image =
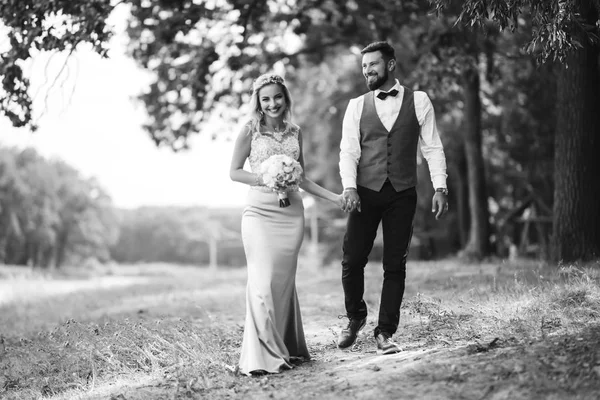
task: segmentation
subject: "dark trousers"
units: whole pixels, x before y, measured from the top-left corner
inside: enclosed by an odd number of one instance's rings
[[[379,192],[358,186],[357,190],[361,200],[362,212],[352,211],[347,219],[347,228],[343,243],[342,278],[347,316],[353,320],[367,317],[367,308],[363,298],[364,290],[364,270],[376,236],[378,227],[381,221],[383,233],[383,265],[384,277],[380,303],[378,324],[375,330],[375,335],[382,331],[391,334],[395,333],[399,324],[400,308],[405,288],[406,262],[411,239],[417,198],[416,189],[412,188],[396,192],[388,180]]]

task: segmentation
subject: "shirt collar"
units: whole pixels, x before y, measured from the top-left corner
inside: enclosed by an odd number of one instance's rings
[[[387,91],[384,92],[388,92],[394,89],[398,90],[400,93],[402,88],[398,80],[399,79],[395,79],[395,85]],[[377,89],[374,92],[374,96],[376,96],[381,92],[383,92],[383,90]]]

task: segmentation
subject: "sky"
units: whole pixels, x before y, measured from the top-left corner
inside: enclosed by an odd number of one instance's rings
[[[84,177],[96,177],[112,198],[116,207],[133,208],[145,205],[169,205],[184,206],[235,207],[243,205],[248,186],[229,180],[229,166],[237,127],[213,125],[211,130],[219,134],[219,140],[211,140],[212,132],[203,132],[192,139],[190,151],[175,153],[168,149],[158,149],[141,126],[146,121],[144,106],[133,98],[142,93],[151,81],[150,75],[136,66],[135,62],[125,55],[125,38],[123,33],[127,9],[117,7],[110,21],[117,33],[110,44],[109,59],[102,59],[89,50],[80,49],[66,61],[65,54],[38,53],[25,67],[32,85],[30,94],[34,97],[34,115],[39,116],[37,132],[31,134],[27,129],[14,128],[6,117],[0,115],[0,146],[33,147],[46,158],[60,158],[81,172]],[[62,75],[57,73],[65,65]],[[57,75],[59,80],[51,85]]]

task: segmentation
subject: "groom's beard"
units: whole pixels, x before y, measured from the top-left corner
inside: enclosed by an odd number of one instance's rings
[[[367,76],[366,81],[367,86],[370,91],[373,91],[380,88],[387,80],[388,78],[388,72],[386,68],[384,75],[383,76],[375,75],[377,77],[373,80],[369,81],[369,77],[373,76],[371,75]]]

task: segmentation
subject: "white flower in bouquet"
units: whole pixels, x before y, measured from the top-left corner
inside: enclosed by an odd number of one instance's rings
[[[280,207],[286,207],[290,205],[287,193],[290,187],[300,184],[302,177],[303,170],[299,162],[286,155],[278,154],[270,157],[261,163],[259,170],[262,180],[266,186],[278,193],[279,203]]]

